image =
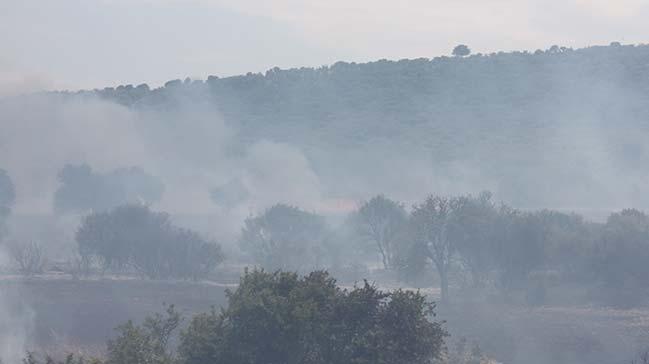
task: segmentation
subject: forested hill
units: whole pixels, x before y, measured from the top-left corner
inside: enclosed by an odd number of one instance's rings
[[[420,186],[410,180],[423,177],[429,185],[468,189],[491,188],[500,196],[520,205],[550,205],[591,206],[590,197],[599,194],[600,200],[622,205],[639,201],[648,206],[649,163],[649,45],[607,45],[574,50],[555,46],[545,51],[478,54],[465,57],[443,57],[393,61],[383,60],[363,64],[339,62],[329,66],[283,70],[275,68],[264,73],[222,78],[211,76],[206,81],[175,80],[158,89],[129,85],[88,92],[133,108],[171,108],[181,100],[201,99],[216,107],[227,123],[235,126],[242,140],[268,139],[298,145],[303,149],[322,178],[336,180],[349,173],[363,174],[366,181],[384,180],[384,189],[413,188]],[[351,177],[350,187],[365,185]],[[423,168],[430,168],[430,173],[415,172]]]

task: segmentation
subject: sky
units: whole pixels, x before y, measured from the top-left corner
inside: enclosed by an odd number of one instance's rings
[[[225,76],[253,72],[263,72],[274,67],[284,68],[327,65],[337,61],[362,62],[380,59],[427,58],[448,54],[455,45],[465,43],[475,52],[546,49],[555,44],[577,48],[619,41],[623,43],[647,43],[649,35],[649,0],[330,0],[324,1],[270,0],[0,0],[0,97],[46,89],[84,89],[143,83],[156,87],[173,78],[205,78],[209,75]]]

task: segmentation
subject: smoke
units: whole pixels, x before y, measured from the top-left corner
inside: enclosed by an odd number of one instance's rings
[[[24,297],[18,297],[9,294],[8,290],[2,288],[2,285],[9,284],[20,285],[20,282],[8,282],[4,280],[0,284],[0,362],[7,363],[20,363],[24,357],[26,351],[30,344],[29,340],[33,326],[34,318],[34,312],[30,309],[30,305],[26,302]],[[2,246],[0,246],[0,269],[8,265],[10,260]],[[11,290],[11,292],[16,292],[16,290]]]
[[[177,223],[199,230],[226,244],[234,240],[243,220],[252,213],[259,212],[279,201],[312,209],[317,208],[323,197],[320,180],[299,147],[263,139],[247,144],[240,141],[236,128],[227,124],[216,109],[198,99],[188,100],[178,97],[174,107],[162,110],[152,108],[132,109],[93,97],[52,94],[0,99],[0,168],[6,169],[15,184],[16,200],[12,215],[7,221],[9,228],[8,242],[17,243],[40,241],[50,259],[69,259],[74,230],[79,222],[79,215],[62,215],[53,217],[53,197],[59,185],[57,174],[67,164],[89,164],[96,173],[106,173],[121,168],[136,166],[161,180],[165,186],[164,196],[153,208],[171,213]],[[20,282],[4,276],[0,281],[0,357],[4,363],[19,363],[29,347],[34,316],[26,296],[20,295]],[[233,179],[239,179],[247,190],[246,199],[230,209],[224,209],[213,202],[209,191]],[[0,266],[7,267],[13,263],[8,255],[0,250]],[[13,284],[12,289],[2,288],[4,284]]]
[[[166,109],[144,108],[129,108],[93,97],[50,94],[33,96],[0,100],[0,122],[3,132],[0,136],[0,166],[8,171],[15,184],[17,197],[14,212],[19,215],[52,214],[53,194],[59,186],[57,175],[64,165],[86,163],[99,173],[105,173],[119,168],[137,166],[164,182],[165,191],[161,201],[152,207],[180,216],[211,216],[222,223],[212,224],[211,232],[216,233],[215,226],[227,225],[225,235],[235,233],[243,219],[252,212],[260,211],[277,202],[283,202],[315,209],[323,198],[321,183],[300,148],[283,143],[261,140],[247,144],[241,142],[233,123],[227,124],[213,105],[203,101],[200,96],[190,99],[179,96],[169,102],[175,106]],[[210,190],[236,178],[242,179],[249,197],[232,210],[225,211],[213,202],[210,196]]]
[[[128,165],[139,165],[146,162],[146,153],[134,131],[134,118],[132,113],[120,106],[91,99],[72,99],[51,95],[42,95],[29,97],[8,99],[0,104],[0,122],[3,132],[0,136],[0,163],[8,172],[16,187],[16,197],[15,213],[47,213],[51,211],[53,193],[57,186],[57,173],[67,163],[79,164],[85,162],[100,170],[109,169],[128,163]]]

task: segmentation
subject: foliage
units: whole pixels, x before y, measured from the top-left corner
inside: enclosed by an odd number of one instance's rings
[[[459,211],[465,203],[465,199],[454,197],[450,198],[430,195],[425,201],[413,207],[410,220],[414,245],[432,261],[437,271],[441,282],[441,297],[444,302],[448,301],[449,274],[457,248],[457,241],[452,233],[453,226],[457,223]]]
[[[547,294],[547,286],[559,280],[592,284],[593,280],[615,280],[614,274],[620,274],[615,284],[609,282],[608,286],[622,287],[622,281],[633,287],[640,287],[639,282],[622,278],[626,273],[641,277],[645,274],[643,262],[648,256],[642,256],[649,242],[642,227],[645,219],[643,214],[627,210],[620,214],[613,214],[605,226],[584,222],[583,218],[577,215],[546,210],[523,212],[504,205],[498,207],[493,203],[489,192],[484,192],[476,196],[469,195],[450,197],[430,196],[423,202],[414,206],[410,218],[408,237],[410,243],[408,254],[404,256],[403,274],[409,278],[421,276],[427,267],[432,264],[440,281],[443,301],[447,299],[451,277],[458,278],[467,273],[471,278],[473,288],[483,288],[492,285],[506,295],[518,291],[525,291],[529,303],[540,304],[544,302]],[[623,262],[632,263],[636,273],[622,269]],[[609,252],[620,253],[618,258],[606,253],[605,246],[609,246]],[[625,246],[625,242],[627,247],[636,246],[626,251],[618,248]],[[593,266],[593,259],[599,262],[599,267]],[[592,272],[598,272],[599,278],[593,276]],[[618,273],[608,273],[609,269]]]
[[[146,318],[142,325],[136,325],[131,320],[117,328],[118,334],[117,338],[108,342],[106,364],[171,364],[176,362],[170,347],[170,340],[173,333],[181,323],[181,316],[175,309],[173,305],[167,307],[166,315],[156,314]]]
[[[93,95],[141,110],[173,109],[182,103],[176,100],[197,99],[216,106],[241,136],[241,144],[262,140],[274,140],[300,147],[322,181],[347,181],[326,186],[337,192],[346,192],[349,185],[374,186],[373,191],[393,192],[400,186],[411,186],[422,179],[409,179],[414,168],[431,169],[444,182],[462,181],[468,185],[486,182],[497,187],[494,193],[515,206],[536,207],[578,206],[584,208],[598,208],[600,201],[614,206],[616,201],[635,201],[647,205],[649,194],[592,180],[594,161],[591,156],[604,155],[607,162],[598,172],[613,180],[622,179],[628,186],[645,184],[642,172],[647,164],[648,114],[649,71],[643,61],[649,57],[649,45],[616,45],[572,49],[558,46],[535,52],[520,51],[473,54],[466,57],[442,57],[376,61],[367,63],[339,62],[318,68],[271,69],[264,73],[251,73],[230,77],[209,77],[206,81],[170,82],[168,86],[150,89],[128,86],[91,91],[70,97]],[[466,167],[472,173],[458,175],[457,165]],[[569,143],[577,133],[580,143]],[[598,135],[607,135],[605,144],[599,140]]]
[[[464,45],[465,44],[460,44],[453,49],[452,54],[455,56],[460,57],[464,57],[470,55],[471,51],[468,46]]]
[[[173,278],[192,279],[196,280],[204,277],[216,267],[223,259],[223,254],[219,245],[213,242],[204,240],[195,232],[174,227],[171,223],[167,214],[154,212],[145,206],[135,205],[124,205],[105,212],[95,212],[85,217],[76,234],[76,239],[82,259],[97,258],[104,270],[109,269],[120,271],[132,268],[150,278],[159,279]]]
[[[215,311],[195,317],[182,335],[179,351],[182,363],[192,364],[205,363],[266,363],[270,364],[335,363],[430,363],[432,359],[440,357],[446,333],[439,322],[430,321],[434,306],[426,301],[423,295],[410,291],[398,291],[386,293],[367,283],[349,290],[341,290],[326,272],[314,272],[301,278],[295,273],[278,272],[272,273],[256,270],[244,274],[237,290],[228,294],[229,306],[219,313]]]
[[[601,284],[599,288],[605,292],[609,302],[613,303],[631,305],[645,301],[649,295],[649,291],[646,287],[646,279],[649,275],[649,227],[649,216],[639,210],[628,209],[610,215],[605,225],[601,236],[597,244],[593,270]]]
[[[461,202],[457,211],[454,223],[450,225],[449,233],[451,240],[455,241],[455,245],[460,259],[471,276],[472,283],[475,288],[484,287],[488,274],[494,267],[493,256],[495,231],[498,218],[498,211],[495,205],[491,200],[492,196],[490,192],[484,192],[476,197],[470,195],[461,197]]]
[[[239,244],[242,250],[254,258],[255,262],[268,269],[279,269],[298,270],[322,266],[325,259],[326,244],[329,232],[328,227],[323,217],[288,205],[278,204],[266,210],[262,215],[247,218],[241,233]]]

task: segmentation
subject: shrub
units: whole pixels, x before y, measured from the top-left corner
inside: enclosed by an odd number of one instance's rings
[[[149,207],[138,205],[125,205],[106,212],[93,213],[85,217],[76,235],[79,251],[83,259],[96,258],[104,270],[110,269],[118,271],[132,269],[151,279],[166,279],[170,278],[195,279],[203,278],[215,268],[224,258],[220,245],[204,239],[196,233],[189,230],[176,228],[171,223],[167,214],[150,211]]]
[[[340,289],[328,273],[320,271],[301,277],[294,273],[279,272],[271,273],[255,270],[244,274],[236,291],[227,293],[229,304],[226,309],[196,316],[182,335],[179,349],[180,361],[187,364],[212,363],[322,364],[347,363],[401,363],[405,364],[428,363],[441,355],[446,334],[441,323],[429,320],[434,316],[434,305],[427,302],[424,296],[416,292],[399,290],[391,293],[383,292],[366,282],[361,286],[348,290]]]

